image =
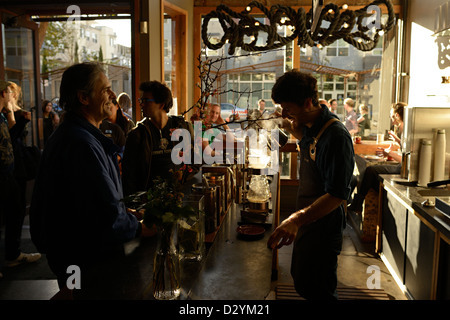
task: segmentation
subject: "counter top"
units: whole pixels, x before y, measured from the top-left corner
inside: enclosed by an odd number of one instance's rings
[[[377,148],[381,148],[385,149],[390,147],[392,144],[392,150],[396,151],[399,147],[397,145],[393,144],[393,141],[384,141],[380,143],[375,142],[377,141],[367,140],[362,140],[361,143],[353,143],[355,155],[356,154],[371,155],[375,155],[376,153]]]
[[[434,201],[436,196],[426,196],[419,193],[425,194],[429,190],[438,190],[433,188],[418,187],[415,183],[406,181],[407,180],[401,178],[400,175],[388,175],[380,175],[385,188],[391,191],[396,195],[411,208],[419,214],[428,222],[440,232],[448,239],[450,239],[450,218],[445,215],[433,207],[424,207],[421,203],[428,199]],[[445,189],[450,191],[450,187],[448,185]]]
[[[243,240],[238,237],[237,228],[241,220],[240,210],[242,206],[233,202],[224,218],[222,224],[202,261],[198,262],[190,261],[181,261],[181,293],[180,300],[264,300],[271,288],[272,264],[273,251],[267,247],[267,242],[274,225],[267,226],[263,237],[253,240]],[[121,274],[112,274],[112,270],[104,270],[105,276],[116,280],[115,290],[121,290],[118,294],[121,299],[132,300],[153,300],[152,282],[154,253],[156,248],[157,236],[135,239],[125,245],[126,256],[121,265]],[[270,185],[273,197],[276,189],[277,180],[275,177]],[[276,199],[272,198],[272,203],[276,203]]]

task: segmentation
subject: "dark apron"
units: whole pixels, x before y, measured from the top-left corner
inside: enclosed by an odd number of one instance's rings
[[[339,255],[342,245],[342,235],[345,224],[345,215],[342,205],[329,214],[314,222],[299,228],[294,244],[291,267],[291,274],[294,280],[296,291],[303,297],[307,299],[337,299],[336,289],[337,283],[337,256]],[[299,187],[297,197],[297,211],[310,205],[317,199],[325,194],[325,189],[316,164],[311,158],[309,150],[305,148],[300,150]]]

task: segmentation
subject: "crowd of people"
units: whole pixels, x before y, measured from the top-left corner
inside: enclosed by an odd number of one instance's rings
[[[26,134],[26,125],[31,119],[31,113],[26,111],[21,108],[21,88],[14,83],[7,81],[0,81],[0,222],[4,227],[5,233],[4,237],[5,249],[4,255],[6,267],[14,267],[20,264],[38,261],[41,257],[41,253],[25,253],[21,251],[21,241],[22,229],[26,212],[26,199],[25,194],[26,188],[26,184],[30,177],[24,160],[25,152],[24,138]],[[0,273],[0,279],[4,275]]]
[[[15,145],[19,143],[31,114],[16,106],[18,99],[12,82],[0,81],[0,201],[6,227],[5,242],[7,266],[36,261],[45,253],[49,267],[56,275],[60,290],[67,290],[68,267],[75,264],[83,270],[83,288],[71,292],[73,298],[119,298],[117,288],[120,284],[120,276],[115,283],[101,276],[104,268],[114,269],[124,257],[123,244],[137,237],[154,235],[155,231],[143,225],[142,213],[127,209],[123,201],[124,196],[149,189],[157,176],[164,176],[177,167],[171,159],[171,152],[174,147],[171,137],[173,131],[178,128],[189,130],[193,139],[193,125],[182,117],[169,115],[173,102],[171,90],[158,80],[141,82],[139,102],[143,119],[135,124],[130,114],[131,100],[127,94],[116,96],[104,71],[95,63],[80,63],[67,68],[62,77],[59,103],[64,112],[60,117],[53,112],[49,100],[42,103],[45,132],[45,143],[35,181],[30,210],[30,235],[39,253],[24,253],[20,251],[20,234],[26,210],[23,183],[29,176],[20,178]],[[272,90],[272,100],[281,106],[275,113],[283,118],[283,128],[297,139],[301,164],[296,208],[272,233],[267,243],[269,248],[277,248],[294,243],[291,271],[297,293],[308,299],[336,299],[337,267],[346,220],[347,201],[351,198],[353,174],[355,163],[352,135],[367,128],[367,108],[360,105],[361,117],[356,116],[353,99],[343,100],[347,115],[342,123],[336,114],[337,100],[323,101],[318,99],[317,80],[309,74],[290,70],[277,80]],[[191,120],[203,120],[203,149],[207,149],[218,134],[224,134],[217,128],[228,129],[225,121],[221,118],[220,105],[210,104],[205,120],[195,111]],[[402,104],[396,104],[390,115],[398,130],[391,135],[398,139],[402,131]],[[259,100],[258,111],[262,117],[266,113],[264,100]],[[366,172],[367,185],[371,186],[371,173]],[[358,191],[358,197],[364,199],[364,189]],[[354,207],[361,204],[358,200],[353,202]]]

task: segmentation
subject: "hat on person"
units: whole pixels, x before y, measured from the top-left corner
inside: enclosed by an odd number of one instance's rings
[[[8,81],[0,80],[0,92],[4,91],[6,88],[12,85],[12,82]]]

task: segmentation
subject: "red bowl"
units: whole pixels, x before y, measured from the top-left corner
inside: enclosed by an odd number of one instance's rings
[[[264,235],[265,231],[264,227],[256,225],[252,225],[248,224],[250,225],[243,225],[239,226],[236,230],[238,234],[242,239],[253,240],[262,238]]]

